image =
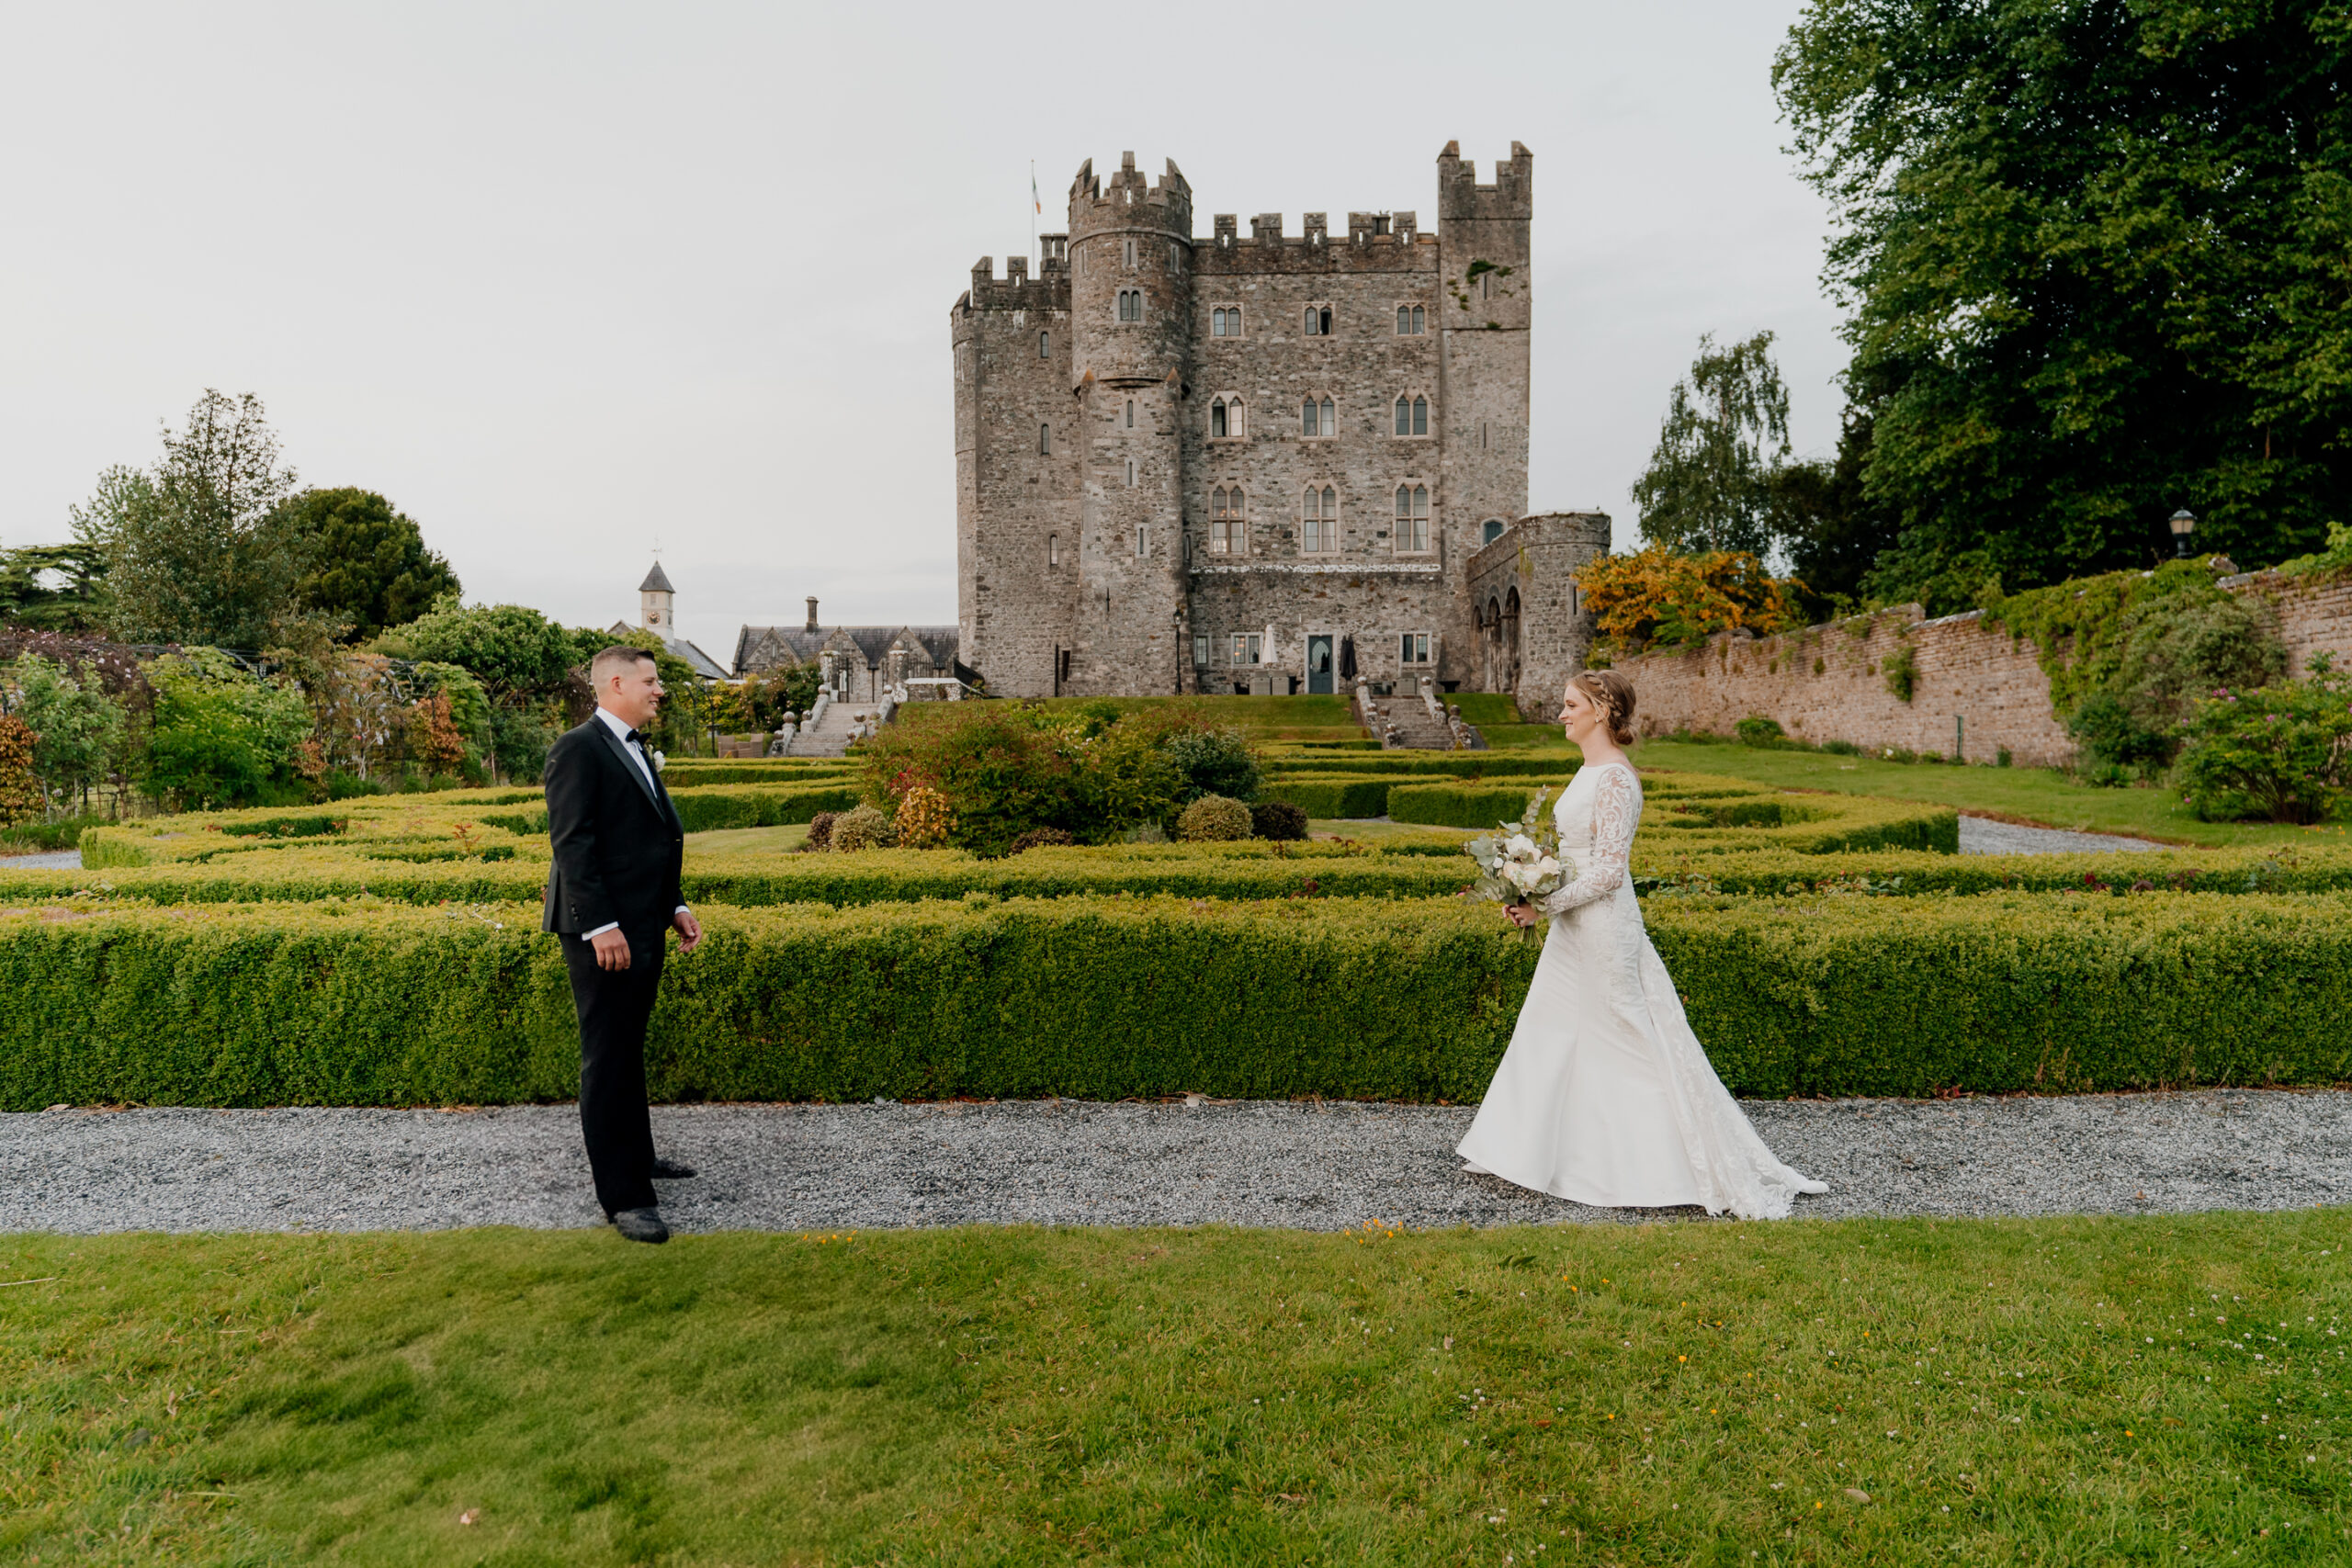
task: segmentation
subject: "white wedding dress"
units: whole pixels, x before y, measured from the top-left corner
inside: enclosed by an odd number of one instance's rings
[[[1574,878],[1542,905],[1551,918],[1542,954],[1510,1042],[1470,1130],[1457,1148],[1467,1168],[1577,1202],[1605,1207],[1697,1206],[1746,1218],[1785,1218],[1796,1194],[1828,1190],[1774,1157],[1714,1072],[1646,933],[1629,873],[1630,851],[1643,804],[1637,774],[1623,762],[1582,767],[1555,807],[1562,858]]]

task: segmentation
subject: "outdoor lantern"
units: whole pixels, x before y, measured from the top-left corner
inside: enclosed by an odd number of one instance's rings
[[[2176,558],[2185,559],[2189,557],[2191,538],[2198,521],[2191,513],[2185,508],[2176,512],[2169,519],[2169,526],[2175,540]]]

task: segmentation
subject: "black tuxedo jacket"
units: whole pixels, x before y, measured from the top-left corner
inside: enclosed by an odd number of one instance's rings
[[[560,737],[550,750],[543,773],[554,859],[544,904],[543,930],[577,935],[617,921],[626,931],[640,932],[666,926],[680,905],[684,829],[675,809],[655,773],[650,786],[618,737],[595,715]]]

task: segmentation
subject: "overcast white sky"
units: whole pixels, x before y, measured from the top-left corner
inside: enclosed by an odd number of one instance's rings
[[[148,462],[204,387],[260,393],[304,481],[383,491],[458,569],[469,601],[528,603],[574,625],[636,618],[635,588],[659,540],[685,633],[725,661],[739,623],[797,620],[813,592],[828,622],[952,623],[956,611],[948,311],[978,256],[1018,254],[1030,241],[1030,163],[1055,231],[1078,164],[1174,158],[1193,185],[1201,231],[1213,212],[1302,211],[1411,209],[1435,223],[1434,155],[1454,138],[1485,180],[1515,137],[1536,156],[1533,506],[1604,508],[1634,537],[1628,490],[1700,334],[1776,331],[1801,453],[1835,446],[1842,351],[1816,278],[1827,219],[1783,152],[1768,73],[1798,0],[1150,8],[1037,6],[449,5],[0,4],[0,545],[54,541],[103,466]]]

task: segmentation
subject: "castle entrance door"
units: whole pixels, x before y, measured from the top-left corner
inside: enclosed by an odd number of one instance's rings
[[[1309,694],[1334,694],[1333,637],[1328,635],[1310,637],[1307,640],[1307,691]]]

